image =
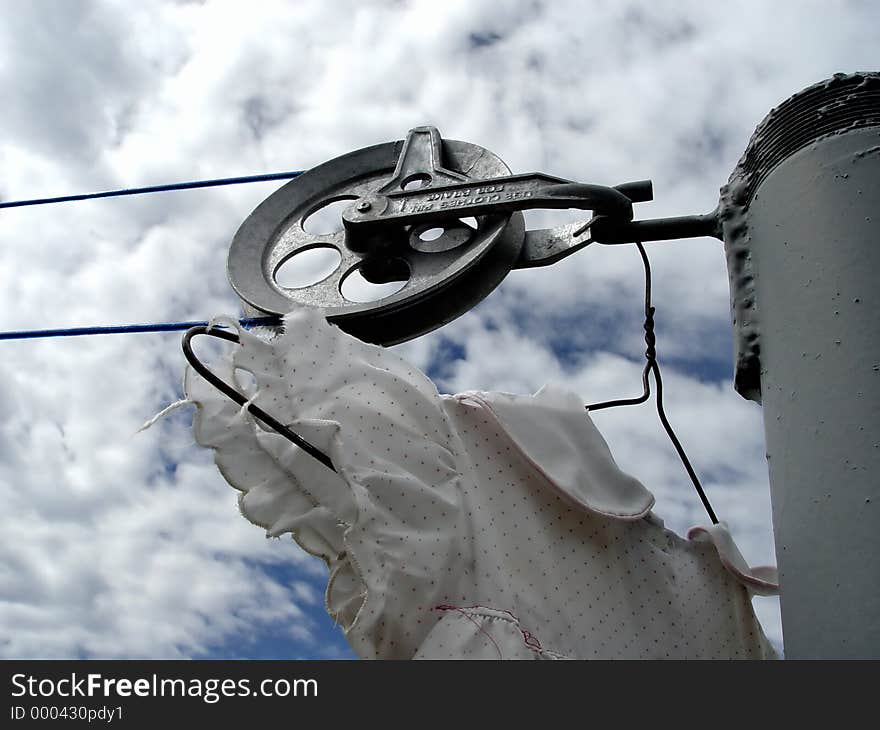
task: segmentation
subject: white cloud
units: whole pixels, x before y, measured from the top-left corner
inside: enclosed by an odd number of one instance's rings
[[[608,184],[652,176],[657,200],[640,207],[642,216],[708,212],[755,125],[773,105],[814,80],[875,63],[878,12],[871,4],[810,2],[711,4],[536,2],[377,3],[327,2],[195,3],[7,2],[0,37],[0,195],[8,199],[306,167],[359,147],[402,137],[409,127],[431,122],[446,136],[489,146],[517,172],[534,171]],[[0,566],[0,653],[7,656],[188,656],[217,650],[238,656],[237,636],[283,629],[302,655],[337,655],[342,641],[317,643],[322,569],[288,543],[270,542],[238,516],[234,495],[192,441],[182,412],[136,438],[131,435],[148,416],[178,396],[183,364],[175,334],[3,343],[0,364],[0,530],[5,559]],[[258,185],[5,211],[0,216],[0,327],[6,329],[208,317],[238,307],[225,278],[225,251],[237,226],[274,185]],[[549,377],[570,383],[589,401],[639,390],[642,274],[633,249],[592,247],[546,270],[516,272],[481,307],[442,330],[400,348],[420,366],[437,368],[445,387],[535,390]],[[760,411],[734,394],[729,381],[730,343],[726,277],[719,243],[705,240],[652,244],[660,355],[672,363],[666,368],[668,412],[714,500],[750,561],[773,562]],[[658,494],[658,512],[679,531],[702,518],[696,498],[649,406],[594,416],[620,461]],[[780,640],[778,610],[764,601],[759,610],[770,634]],[[445,340],[464,348],[465,358],[438,364]],[[710,361],[712,383],[693,376]],[[280,577],[279,566],[295,567],[299,579]]]

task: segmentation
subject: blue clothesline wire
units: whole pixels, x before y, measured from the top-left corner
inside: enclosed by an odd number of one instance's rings
[[[0,208],[10,208],[132,195],[268,181],[292,179],[301,175],[303,171],[282,172],[197,181],[192,181],[92,193],[17,201],[0,202]],[[82,327],[0,332],[0,340],[14,340],[112,334],[181,331],[196,326],[208,326],[208,321],[190,321],[188,322],[174,322]],[[258,317],[239,319],[241,326],[248,327],[277,325],[279,321],[277,317]]]
[[[116,197],[149,193],[201,188],[278,180],[292,179],[301,175],[303,171],[284,172],[197,181],[175,183],[145,187],[56,197],[16,201],[0,202],[0,208],[12,208],[102,198]]]
[[[152,323],[51,329],[0,332],[0,340],[15,340],[93,335],[142,333],[149,332],[163,332],[187,330],[197,326],[208,326],[209,321],[185,321],[179,322]],[[267,316],[240,319],[239,323],[246,328],[261,326],[277,326],[281,323],[278,317]]]

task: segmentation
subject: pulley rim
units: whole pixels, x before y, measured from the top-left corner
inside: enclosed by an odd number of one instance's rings
[[[488,295],[515,265],[525,236],[523,218],[519,213],[481,217],[473,234],[450,228],[450,240],[431,247],[414,240],[420,230],[404,231],[411,244],[396,248],[410,270],[410,278],[400,291],[375,301],[360,303],[345,299],[341,290],[343,280],[364,263],[364,256],[345,247],[345,233],[308,234],[302,224],[317,209],[333,200],[362,198],[390,183],[404,144],[403,140],[362,148],[319,165],[278,189],[258,206],[242,224],[231,243],[227,266],[229,280],[249,314],[283,315],[297,306],[322,306],[329,320],[360,339],[385,345],[406,341],[432,330],[460,316]],[[340,263],[331,275],[312,285],[295,289],[280,286],[275,280],[275,273],[288,258],[314,246],[328,246],[340,252]],[[507,165],[498,157],[479,145],[453,140],[442,140],[443,164],[452,172],[479,179],[510,175]],[[465,242],[454,246],[453,232]]]

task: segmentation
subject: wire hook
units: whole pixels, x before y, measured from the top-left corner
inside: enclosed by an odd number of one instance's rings
[[[650,264],[642,242],[635,243],[641,257],[645,272],[645,319],[644,324],[646,347],[645,356],[647,361],[642,371],[643,395],[634,398],[606,401],[586,406],[586,411],[594,411],[613,407],[635,405],[646,402],[650,396],[649,374],[653,373],[657,389],[657,394],[655,399],[658,416],[693,484],[713,524],[718,524],[719,521],[690,462],[667,417],[663,405],[663,387],[659,364],[657,360],[654,314],[656,310],[652,305],[652,278]]]
[[[216,375],[198,359],[192,348],[191,340],[197,335],[205,335],[240,344],[240,338],[234,333],[205,326],[196,326],[186,331],[182,339],[182,348],[187,361],[200,376],[240,406],[262,421],[269,427],[302,449],[329,469],[336,472],[331,460],[326,454],[278,421],[259,407],[250,402],[248,398]]]

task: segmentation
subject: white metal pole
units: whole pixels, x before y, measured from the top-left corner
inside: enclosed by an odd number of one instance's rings
[[[832,78],[799,93],[775,109],[758,128],[722,195],[722,220],[730,278],[737,347],[736,388],[743,396],[763,403],[777,559],[780,572],[782,618],[786,658],[880,658],[880,74],[857,74]]]

